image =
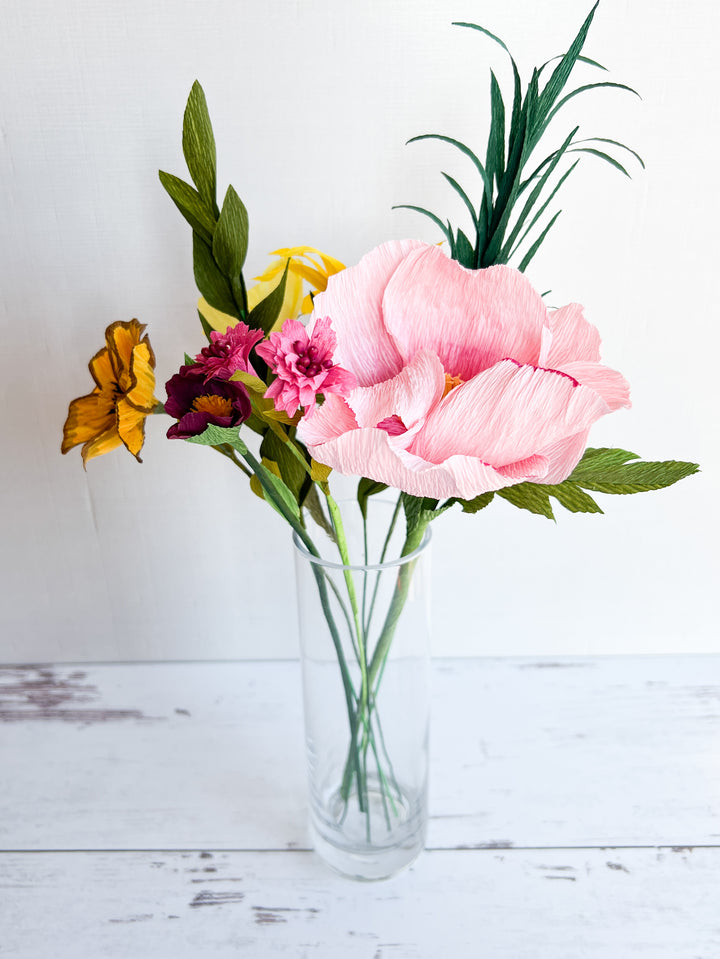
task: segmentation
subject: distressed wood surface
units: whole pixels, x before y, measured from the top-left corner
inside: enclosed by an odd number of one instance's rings
[[[361,885],[330,875],[311,853],[176,852],[15,854],[4,856],[0,905],[0,955],[33,959],[179,959],[286,956],[295,959],[630,959],[716,959],[720,952],[720,916],[716,904],[720,881],[720,849],[559,850],[487,850],[427,852],[410,870],[387,882]]]
[[[0,849],[308,849],[299,668],[296,662],[224,662],[85,666],[12,667],[0,670]],[[540,660],[446,660],[435,662],[431,754],[431,819],[427,845],[432,848],[495,847],[711,845],[720,842],[720,656]]]
[[[239,662],[6,667],[0,674],[0,955],[29,959],[73,957],[151,959],[238,955],[382,959],[594,959],[716,959],[720,954],[720,749],[720,656],[537,660],[448,660],[435,662],[429,848],[412,868],[386,883],[360,885],[332,875],[308,848],[299,673],[297,662]]]

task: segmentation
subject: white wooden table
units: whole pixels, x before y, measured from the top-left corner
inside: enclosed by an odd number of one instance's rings
[[[427,850],[412,868],[384,883],[360,884],[332,875],[308,848],[299,668],[296,662],[247,662],[34,666],[0,668],[0,956],[46,959],[257,957],[331,957],[339,959],[636,959],[718,959],[720,955],[720,656],[555,660],[448,660],[435,662],[431,779],[431,817]]]

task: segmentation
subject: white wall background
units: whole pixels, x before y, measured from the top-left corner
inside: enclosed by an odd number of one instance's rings
[[[412,236],[438,240],[429,221],[390,206],[407,201],[455,214],[440,169],[470,182],[470,167],[442,144],[403,144],[423,131],[447,133],[485,150],[490,64],[507,87],[510,78],[500,48],[450,21],[474,19],[506,39],[523,71],[565,49],[589,9],[590,1],[371,0],[355,4],[316,0],[24,0],[0,5],[2,321],[0,508],[1,551],[0,661],[281,657],[296,655],[293,570],[287,530],[220,458],[200,448],[164,440],[165,418],[150,420],[142,467],[120,450],[81,469],[79,453],[62,458],[58,448],[68,400],[90,390],[87,360],[102,344],[106,324],[136,316],[150,327],[161,385],[203,341],[196,319],[189,230],[157,182],[158,167],[185,176],[179,139],[185,98],[196,76],[205,88],[218,142],[221,187],[232,181],[251,213],[250,277],[264,268],[267,253],[280,245],[313,244],[350,263],[384,239]],[[699,460],[704,472],[669,490],[628,498],[602,498],[606,516],[560,515],[556,525],[498,502],[475,517],[448,514],[435,525],[435,651],[439,654],[562,654],[718,650],[718,510],[718,184],[717,42],[720,8],[709,0],[602,0],[586,51],[643,94],[643,101],[622,93],[592,93],[578,101],[585,135],[611,136],[632,144],[646,159],[647,172],[630,180],[587,158],[564,190],[563,215],[528,274],[558,304],[579,299],[604,336],[604,360],[623,371],[633,386],[634,409],[605,418],[593,431],[592,445],[618,445],[648,457]],[[571,110],[556,132],[561,138],[574,118]],[[591,70],[577,79],[601,79]]]

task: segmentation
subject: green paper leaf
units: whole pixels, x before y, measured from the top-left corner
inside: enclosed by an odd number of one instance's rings
[[[213,328],[208,322],[203,315],[199,309],[198,311],[198,315],[202,329],[208,341],[211,342],[211,333],[213,332]]]
[[[562,211],[557,211],[539,236],[525,255],[518,268],[520,272],[524,272],[527,267],[535,255],[540,246]]]
[[[486,157],[486,169],[491,185],[495,178],[498,182],[504,171],[505,157],[505,108],[501,90],[495,74],[491,70],[491,118]],[[490,206],[492,205],[492,195],[486,195],[486,199]]]
[[[408,144],[428,139],[436,139],[454,146],[472,161],[481,176],[486,192],[492,195],[492,185],[484,166],[476,155],[464,144],[453,138],[437,134],[425,134],[414,137],[407,141]]]
[[[197,191],[178,177],[159,170],[159,178],[164,188],[171,198],[180,212],[195,232],[199,234],[206,242],[210,243],[215,229],[215,220],[210,211]]]
[[[289,259],[280,281],[267,297],[261,301],[250,311],[247,322],[252,329],[261,329],[267,334],[275,323],[279,316],[284,298],[289,264]]]
[[[605,161],[629,178],[630,178],[630,175],[624,166],[608,154],[602,151],[587,147],[574,147],[567,152],[571,153],[580,152],[595,156]]]
[[[448,242],[452,245],[454,242],[452,234],[449,229],[436,215],[425,209],[417,206],[404,204],[400,204],[392,207],[392,209],[408,209],[417,212],[430,218],[440,229]]]
[[[549,493],[540,485],[527,482],[503,488],[497,491],[497,495],[504,499],[516,507],[527,510],[535,514],[542,515],[550,519],[554,519],[554,515],[550,501]]]
[[[183,151],[189,171],[201,197],[217,216],[216,191],[216,147],[204,92],[197,79],[191,89],[184,114],[182,139]]]
[[[240,316],[238,308],[233,297],[231,285],[216,264],[209,246],[197,233],[193,233],[193,262],[195,281],[200,292],[211,306],[236,318]]]
[[[211,423],[201,435],[186,438],[186,442],[192,443],[205,446],[216,446],[229,445],[241,453],[247,452],[247,447],[239,436],[239,427],[219,427]]]
[[[475,268],[475,252],[473,247],[466,235],[458,229],[453,256],[461,266],[471,269]]]
[[[494,492],[486,492],[479,495],[470,500],[465,500],[454,497],[445,505],[453,505],[456,503],[460,504],[463,512],[470,514],[474,514],[487,507],[494,498]]]
[[[359,480],[357,494],[357,499],[363,518],[367,520],[367,510],[369,497],[377,494],[387,489],[389,485],[363,477]]]
[[[562,107],[570,100],[578,95],[591,90],[601,88],[614,88],[623,90],[630,92],[639,97],[637,91],[627,85],[619,83],[606,81],[588,84],[579,87],[569,93],[560,99],[548,115],[547,120],[548,124]]]
[[[229,185],[213,238],[212,250],[214,259],[221,270],[227,277],[239,277],[242,273],[248,247],[249,221],[247,211],[242,201],[232,186]]]
[[[280,471],[282,479],[298,504],[302,500],[301,492],[304,486],[308,486],[308,474],[297,459],[290,451],[285,443],[270,429],[265,435],[260,447],[260,456],[276,463]]]
[[[489,37],[498,44],[509,54],[510,52],[505,43],[498,37],[482,26],[473,23],[465,22],[453,22],[452,25],[473,29]]]
[[[597,8],[599,0],[597,1],[587,17],[570,47],[554,71],[539,97],[539,111],[541,116],[547,116],[551,107],[564,87],[575,64],[580,55]]]
[[[600,137],[592,137],[575,141],[575,145],[582,143],[588,143],[592,142],[607,143],[618,147],[626,151],[636,158],[642,168],[645,169],[645,164],[641,156],[634,150],[619,141],[610,138]]]
[[[596,513],[602,514],[603,510],[587,493],[574,483],[567,480],[560,484],[552,485],[543,485],[542,488],[558,501],[565,509],[571,512]]]

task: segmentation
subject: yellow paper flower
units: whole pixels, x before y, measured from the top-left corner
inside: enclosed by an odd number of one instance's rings
[[[71,402],[63,431],[62,454],[66,453],[76,445],[83,444],[82,455],[84,465],[93,457],[106,453],[122,444],[140,461],[139,454],[144,442],[145,419],[153,410],[157,402],[154,397],[155,375],[155,358],[148,337],[142,335],[146,327],[134,319],[129,322],[116,322],[107,327],[105,335],[106,345],[90,361],[89,368],[96,385],[92,392]]]
[[[312,311],[312,296],[326,289],[328,277],[346,268],[340,261],[309,246],[278,249],[270,255],[277,257],[260,276],[256,277],[257,283],[247,291],[248,310],[252,310],[256,305],[268,296],[277,285],[289,259],[289,265],[284,298],[279,317],[281,323]],[[236,326],[238,319],[211,307],[202,297],[199,302],[200,313],[213,329],[224,333],[228,326]],[[304,294],[304,282],[310,286],[310,293]]]

